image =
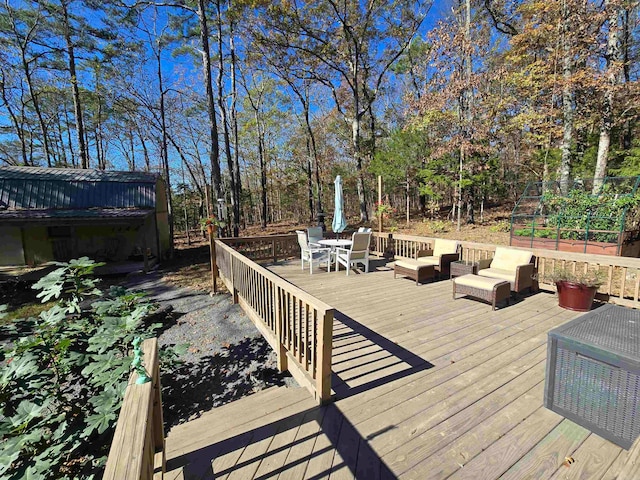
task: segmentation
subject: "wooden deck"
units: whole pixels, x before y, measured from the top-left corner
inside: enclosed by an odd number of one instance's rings
[[[309,479],[333,478],[384,479],[392,478],[415,479],[640,479],[640,440],[628,452],[542,407],[547,331],[578,316],[558,307],[555,296],[541,291],[493,312],[488,304],[466,298],[452,299],[449,279],[419,286],[409,279],[398,278],[381,262],[370,274],[353,274],[300,271],[299,262],[271,266],[271,270],[337,309],[333,338],[334,404],[317,408],[306,390],[280,387],[268,390],[214,410],[199,419],[172,429],[167,438],[168,478]],[[567,456],[576,460],[569,466],[563,465]]]

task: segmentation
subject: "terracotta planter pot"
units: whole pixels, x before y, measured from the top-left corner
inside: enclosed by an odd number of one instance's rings
[[[586,312],[590,310],[598,287],[591,287],[576,283],[563,281],[556,283],[560,307],[574,311]]]

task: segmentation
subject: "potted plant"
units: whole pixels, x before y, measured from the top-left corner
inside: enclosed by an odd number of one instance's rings
[[[585,312],[590,310],[598,288],[602,283],[602,276],[600,272],[591,270],[586,272],[573,272],[563,268],[554,270],[549,279],[556,284],[559,301],[559,306],[563,308],[575,311]]]
[[[206,228],[211,237],[216,232],[218,228],[223,228],[227,225],[222,221],[215,216],[211,216],[209,217],[200,219],[200,223],[202,228]]]

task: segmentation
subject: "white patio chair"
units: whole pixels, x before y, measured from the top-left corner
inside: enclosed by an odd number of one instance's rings
[[[304,265],[305,261],[309,261],[310,274],[313,274],[313,264],[315,263],[319,264],[325,260],[327,263],[327,271],[330,272],[331,260],[331,248],[323,248],[313,247],[308,244],[307,235],[304,231],[296,231],[301,252],[301,269],[304,270]]]
[[[321,227],[311,227],[307,229],[308,244],[313,248],[322,248],[318,242],[323,239],[323,231]]]
[[[365,273],[368,273],[369,267],[369,249],[371,233],[354,233],[352,236],[352,243],[351,248],[347,249],[339,247],[335,249],[335,256],[336,266],[335,271],[338,271],[340,263],[347,268],[346,274],[349,275],[350,267],[359,263],[364,265],[365,269]]]

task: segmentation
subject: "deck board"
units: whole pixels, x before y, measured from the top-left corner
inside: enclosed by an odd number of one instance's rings
[[[269,266],[271,270],[336,309],[332,354],[334,403],[318,408],[303,389],[276,387],[216,409],[191,422],[174,428],[167,437],[169,478],[350,479],[422,479],[507,478],[623,480],[637,477],[640,463],[640,441],[627,452],[543,407],[542,402],[548,331],[580,315],[560,308],[554,295],[544,292],[524,295],[493,312],[490,305],[464,296],[453,301],[451,281],[443,280],[416,286],[412,280],[394,277],[391,269],[382,267],[368,274],[318,271],[311,275],[294,262]],[[569,467],[563,464],[566,456],[576,459]]]

